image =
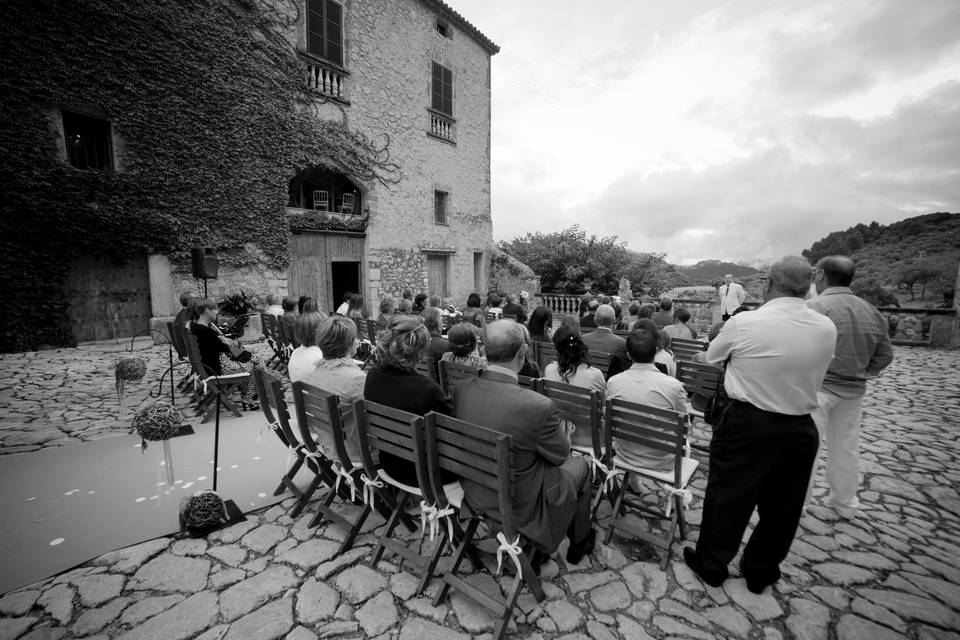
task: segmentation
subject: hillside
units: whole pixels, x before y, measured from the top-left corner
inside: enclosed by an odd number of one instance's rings
[[[703,260],[693,265],[687,266],[676,266],[676,271],[686,277],[694,285],[714,285],[722,280],[725,275],[729,273],[739,280],[752,276],[759,273],[757,269],[747,266],[719,260]]]
[[[860,288],[876,289],[882,288],[897,298],[901,304],[922,304],[932,306],[943,300],[944,289],[955,284],[960,256],[960,213],[934,213],[910,218],[887,225],[877,223],[859,224],[842,231],[832,232],[802,252],[812,263],[826,255],[839,254],[850,255],[858,264],[858,274],[855,283]]]

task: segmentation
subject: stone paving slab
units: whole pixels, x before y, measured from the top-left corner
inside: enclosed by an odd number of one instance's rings
[[[511,638],[744,638],[774,640],[781,638],[860,640],[960,638],[960,477],[960,353],[896,347],[894,364],[872,387],[866,400],[862,443],[863,467],[862,513],[854,520],[844,520],[820,502],[826,493],[821,479],[784,568],[784,579],[760,596],[749,593],[736,575],[718,589],[706,586],[684,566],[677,545],[667,572],[660,571],[654,554],[646,545],[616,537],[577,566],[566,566],[561,553],[543,567],[546,601],[537,604],[529,593],[520,597]],[[308,530],[309,512],[295,520],[286,515],[290,499],[204,541],[163,539],[105,555],[76,569],[0,597],[0,638],[286,638],[292,640],[346,637],[415,639],[489,637],[492,617],[467,600],[456,596],[433,608],[436,581],[423,596],[415,596],[416,576],[389,554],[375,569],[368,566],[374,538],[384,523],[372,517],[355,549],[339,557],[331,556],[341,533],[331,524]],[[50,396],[70,397],[69,385],[78,384],[75,402],[101,402],[97,407],[77,410],[78,416],[114,411],[96,371],[104,352],[84,349],[0,357],[20,382],[14,394],[8,380],[0,389],[3,432],[25,433],[60,428],[34,411],[37,406],[58,406],[57,421],[76,405]],[[690,540],[696,539],[705,478],[697,473]],[[480,570],[470,578],[482,588],[504,590],[509,581]],[[28,380],[60,380],[60,386],[25,392]],[[98,426],[78,427],[79,436],[104,437]],[[88,371],[82,383],[63,372],[65,363],[72,371]],[[61,442],[46,440],[30,446],[58,446]],[[7,430],[11,415],[22,416]]]

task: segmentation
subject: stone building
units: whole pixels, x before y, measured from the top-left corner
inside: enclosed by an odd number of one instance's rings
[[[129,336],[176,314],[181,291],[205,291],[191,269],[191,249],[211,247],[219,257],[219,274],[205,284],[215,301],[239,292],[262,299],[267,293],[315,297],[323,310],[334,310],[346,292],[361,293],[374,314],[381,295],[399,296],[404,288],[438,294],[462,305],[470,291],[488,291],[500,270],[493,264],[490,187],[491,59],[499,47],[442,0],[269,0],[223,3],[162,0],[147,4],[94,1],[20,3],[0,0],[7,16],[0,27],[7,71],[0,80],[0,106],[8,116],[0,125],[0,174],[8,195],[0,203],[0,235],[7,244],[0,258],[0,297],[42,300],[40,307],[16,308],[0,338],[0,350],[9,351]]]
[[[290,178],[289,215],[321,212],[331,223],[323,230],[293,229],[290,244],[290,266],[286,272],[270,270],[264,263],[222,268],[217,282],[210,280],[211,295],[222,295],[242,289],[258,293],[271,292],[318,298],[321,309],[334,310],[346,292],[361,293],[373,313],[382,294],[398,297],[405,288],[451,298],[461,305],[471,291],[487,291],[492,239],[490,188],[491,58],[500,48],[446,3],[438,0],[299,0],[300,4],[273,0],[277,10],[287,12],[295,26],[283,34],[306,63],[313,103],[307,106],[321,119],[339,120],[374,139],[389,139],[390,159],[399,165],[399,183],[384,185],[309,167]],[[151,258],[151,288],[154,316],[173,314],[177,292],[197,288],[187,265],[171,266],[161,255]]]

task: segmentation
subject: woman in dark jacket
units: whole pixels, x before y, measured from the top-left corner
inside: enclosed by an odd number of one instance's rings
[[[436,382],[416,371],[416,365],[423,357],[429,347],[431,339],[429,332],[418,318],[401,316],[394,320],[388,330],[380,333],[377,345],[380,361],[367,375],[364,391],[364,399],[422,416],[431,411],[453,416],[453,405]],[[385,452],[379,452],[381,468],[394,479],[400,482],[415,486],[419,485],[414,464]],[[440,474],[444,484],[455,481],[457,477],[445,472]]]

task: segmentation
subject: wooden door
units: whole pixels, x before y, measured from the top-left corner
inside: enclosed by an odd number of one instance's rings
[[[151,313],[149,274],[146,255],[141,255],[125,262],[117,262],[105,257],[84,256],[73,263],[68,271],[65,287],[68,300],[74,338],[78,342],[124,338],[149,328]]]
[[[448,267],[449,259],[447,255],[427,255],[428,277],[428,285],[430,295],[437,295],[441,297],[445,297],[449,295],[448,290]]]
[[[292,235],[290,243],[290,267],[288,273],[288,287],[289,295],[297,297],[305,295],[316,299],[320,309],[328,312],[334,310],[341,302],[335,295],[332,262],[357,262],[360,270],[358,293],[364,294],[365,282],[363,274],[364,246],[365,237],[328,233],[300,233]]]

